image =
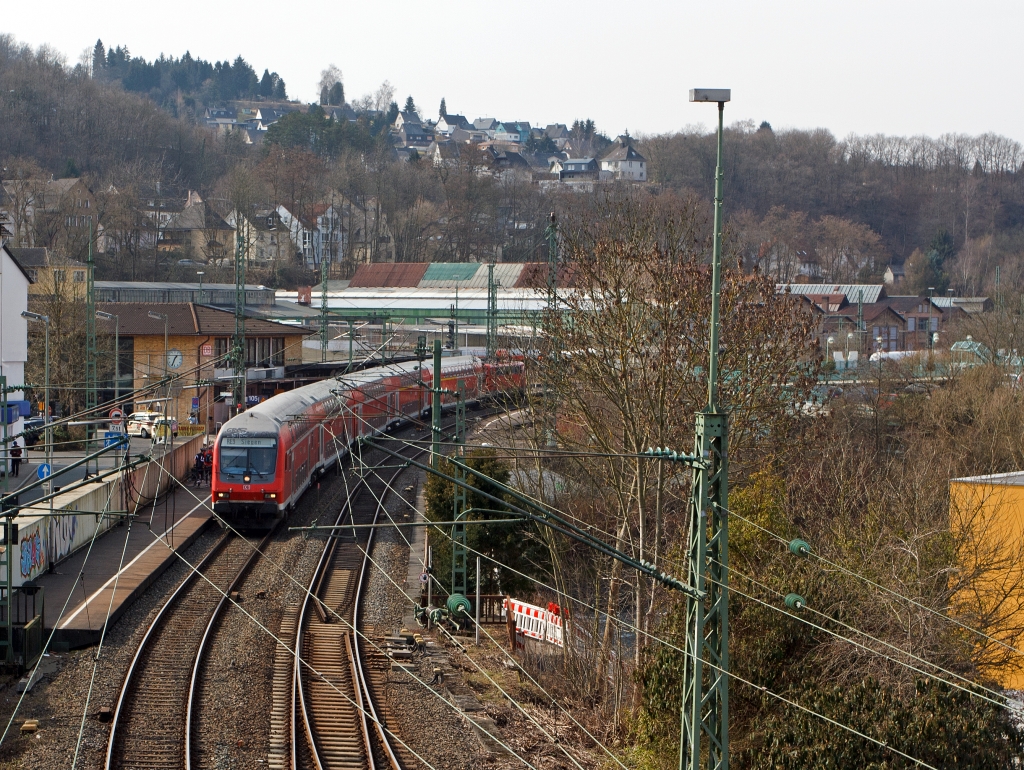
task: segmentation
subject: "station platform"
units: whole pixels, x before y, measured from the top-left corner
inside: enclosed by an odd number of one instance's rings
[[[78,648],[98,643],[109,612],[110,624],[114,623],[149,586],[179,558],[174,554],[186,550],[210,524],[209,489],[185,489],[179,488],[155,506],[149,506],[138,513],[131,527],[125,522],[108,530],[95,539],[90,552],[87,545],[34,580],[45,589],[44,627],[47,634],[56,627],[50,649],[61,650]]]

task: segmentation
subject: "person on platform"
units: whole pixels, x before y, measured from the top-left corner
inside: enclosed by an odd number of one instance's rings
[[[11,472],[14,477],[18,477],[20,473],[20,467],[22,460],[23,451],[17,438],[15,440],[10,451],[11,463]]]
[[[194,483],[195,487],[199,487],[205,477],[205,465],[204,450],[202,447],[194,457],[194,470],[193,468]]]
[[[212,475],[213,455],[213,450],[211,445],[205,445],[202,451],[203,455],[203,477],[206,482],[209,483]]]

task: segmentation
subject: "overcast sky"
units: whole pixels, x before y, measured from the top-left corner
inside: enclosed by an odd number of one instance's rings
[[[109,0],[87,7],[69,0],[51,0],[45,3],[6,3],[0,26],[32,47],[46,43],[66,54],[72,64],[99,39],[149,59],[186,52],[213,61],[243,56],[257,71],[275,70],[285,79],[290,97],[314,101],[320,71],[332,62],[341,68],[348,100],[375,89],[385,79],[394,84],[399,104],[411,94],[426,116],[436,117],[442,95],[449,112],[542,124],[592,117],[607,135],[669,132],[715,119],[713,107],[686,103],[690,87],[731,87],[726,121],[767,120],[776,128],[827,128],[841,138],[849,133],[927,134],[996,132],[1024,141],[1024,103],[1010,87],[1020,70],[1019,41],[1024,4],[997,1],[817,0],[813,2],[746,0],[648,0],[498,4],[409,1],[329,2],[306,0],[238,3],[183,0],[167,3]]]

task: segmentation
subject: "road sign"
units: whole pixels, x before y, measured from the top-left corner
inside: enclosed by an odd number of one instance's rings
[[[110,419],[111,424],[115,426],[119,426],[122,422],[123,418],[123,414],[120,408],[114,408],[110,410],[108,415]]]
[[[51,475],[51,465],[44,463],[38,467],[37,472],[37,477],[41,480],[46,478]]]
[[[198,410],[200,406],[200,397],[191,397],[191,409],[194,411]]]
[[[104,447],[115,446],[124,440],[124,434],[119,431],[104,431]]]
[[[420,574],[420,582],[424,584],[428,582],[428,573],[424,572]]]

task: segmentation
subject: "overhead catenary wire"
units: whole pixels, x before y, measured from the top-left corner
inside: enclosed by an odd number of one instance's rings
[[[537,770],[532,764],[504,742],[467,714],[463,713],[444,696],[419,677],[411,672],[407,672],[414,680],[448,707],[466,719],[478,729],[532,770]],[[326,611],[347,627],[359,638],[379,652],[386,655],[386,650],[366,635],[356,626],[331,607],[323,607]],[[259,555],[269,564],[279,571],[291,582],[298,586],[303,593],[309,595],[315,600],[311,593],[311,587],[302,583],[277,562],[260,551]],[[289,650],[289,654],[298,659],[301,664],[317,675],[321,674],[263,626],[237,603],[229,598],[232,604],[240,609],[262,629],[268,633],[280,644]],[[190,568],[210,583],[210,581],[192,565],[164,539],[158,537],[172,552],[174,556],[188,564]],[[211,513],[225,528],[238,535],[237,530],[208,506]],[[379,721],[374,723],[394,736],[394,734]],[[372,722],[372,716],[366,709],[361,709]],[[341,693],[350,702],[359,707],[349,696]],[[409,748],[401,739],[396,737],[401,744]],[[194,492],[186,487],[187,491],[194,496]],[[222,590],[214,586],[223,596]],[[253,545],[253,550],[259,550]],[[331,685],[337,691],[337,686]]]
[[[763,686],[757,685],[706,660],[706,664],[740,682],[758,690],[789,705],[844,729],[877,745],[898,754],[920,766],[936,770],[933,766],[883,742],[811,709]],[[602,614],[609,620],[614,620],[618,623],[632,630],[667,646],[685,655],[686,652],[669,642],[627,622],[603,612],[568,594],[567,598]],[[492,562],[543,586],[543,583],[468,546],[467,549],[487,559]],[[408,505],[412,504],[392,488],[392,492]],[[441,530],[446,537],[452,538]],[[545,585],[550,590],[555,590]],[[563,591],[558,593],[564,595]]]

